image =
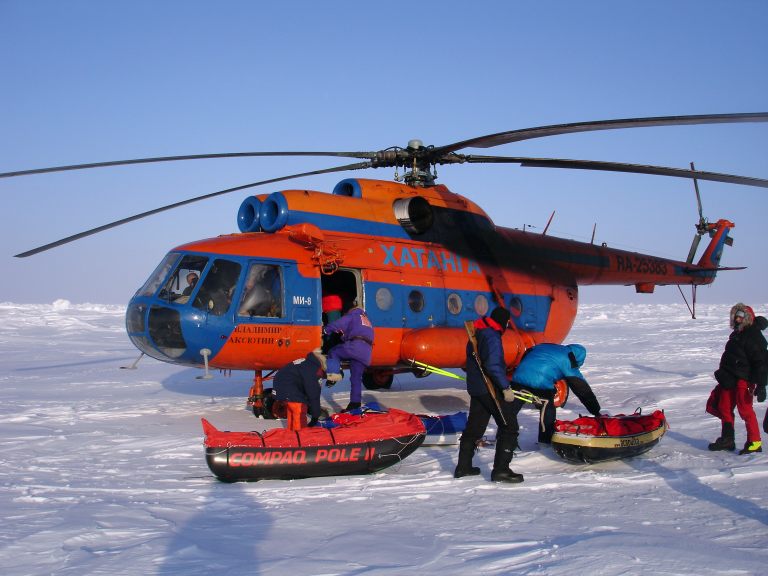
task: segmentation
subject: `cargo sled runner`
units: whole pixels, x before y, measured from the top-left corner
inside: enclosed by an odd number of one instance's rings
[[[639,409],[634,414],[596,417],[590,416],[583,416],[571,421],[557,420],[552,440],[552,446],[556,453],[566,460],[579,463],[594,463],[636,456],[649,450],[658,443],[668,427],[663,411],[657,410],[648,415],[642,415]]]
[[[213,474],[222,481],[273,479],[295,479],[311,477],[366,474],[376,472],[397,463],[415,451],[425,439],[425,427],[416,415],[391,408],[387,413],[368,413],[358,420],[332,428],[314,427],[300,430],[274,429],[263,432],[237,432],[219,431],[206,420],[202,419],[205,438],[206,461]]]

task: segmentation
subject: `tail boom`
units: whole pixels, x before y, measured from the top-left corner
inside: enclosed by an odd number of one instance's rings
[[[711,239],[699,261],[695,264],[639,253],[610,248],[605,245],[579,242],[512,230],[506,230],[507,239],[517,244],[524,243],[528,257],[565,271],[572,276],[578,285],[634,285],[639,293],[652,293],[656,285],[704,285],[713,283],[718,271],[723,269],[719,265],[724,245],[733,243],[727,232],[735,225],[727,220],[722,219],[707,226]]]

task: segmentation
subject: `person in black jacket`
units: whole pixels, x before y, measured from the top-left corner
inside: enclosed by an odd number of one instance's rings
[[[721,358],[719,368],[714,374],[718,384],[712,392],[707,404],[707,411],[722,420],[721,436],[708,445],[709,450],[735,450],[734,415],[734,408],[738,409],[739,416],[746,422],[747,440],[739,454],[762,452],[761,436],[753,406],[753,396],[757,397],[758,403],[766,400],[766,386],[768,379],[768,357],[766,340],[761,332],[768,326],[768,320],[761,316],[756,317],[752,308],[739,302],[732,307],[730,314],[730,324],[733,329]]]
[[[466,427],[460,439],[458,461],[454,474],[455,478],[479,475],[481,469],[472,466],[472,459],[478,442],[482,437],[492,415],[497,425],[497,432],[495,456],[491,478],[494,482],[517,483],[523,482],[523,475],[515,473],[509,467],[517,444],[518,430],[517,413],[512,403],[514,396],[506,375],[502,335],[506,329],[510,318],[510,312],[504,308],[496,307],[489,317],[482,317],[475,321],[474,325],[478,351],[476,359],[472,342],[467,343],[466,376],[467,390],[470,396],[469,414]],[[500,412],[483,378],[483,372],[487,376],[496,390]],[[482,373],[478,363],[478,359],[482,367]]]
[[[321,380],[326,377],[326,357],[317,349],[310,353],[304,358],[298,359],[278,370],[274,378],[274,388],[276,400],[284,402],[287,409],[287,422],[286,427],[290,430],[299,430],[304,427],[317,425],[321,412],[320,400],[321,396]],[[309,413],[311,420],[307,425],[307,413]]]

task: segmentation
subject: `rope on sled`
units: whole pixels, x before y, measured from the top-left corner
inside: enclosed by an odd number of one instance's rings
[[[378,458],[384,459],[382,458],[392,457],[397,458],[398,461],[396,470],[399,471],[400,466],[402,463],[403,459],[400,455],[406,448],[418,440],[423,434],[415,434],[406,441],[402,441],[397,438],[392,438],[393,441],[401,445],[401,447],[399,451],[395,453],[380,453]],[[371,449],[371,443],[366,443],[367,449]],[[394,464],[391,466],[395,466]]]

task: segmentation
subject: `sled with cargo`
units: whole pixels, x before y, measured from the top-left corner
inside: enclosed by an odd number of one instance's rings
[[[425,438],[423,442],[423,446],[437,446],[456,445],[467,424],[467,412],[461,411],[451,414],[416,414],[425,427]],[[340,422],[347,422],[362,414],[374,412],[385,412],[389,409],[372,400],[359,407],[343,413],[333,415],[320,424],[326,427],[335,427]]]
[[[461,411],[455,413],[438,415],[430,414],[418,414],[426,430],[426,434],[422,445],[429,446],[441,446],[458,444],[459,439],[466,426],[467,420],[467,412]],[[273,389],[265,389],[265,417],[276,419],[286,419],[287,413],[284,402],[276,400]],[[362,413],[384,412],[388,410],[377,402],[373,401],[344,413],[354,415],[358,415]],[[334,419],[338,419],[341,415],[335,415],[321,422],[323,427],[331,428],[335,427]]]
[[[600,416],[583,416],[571,421],[557,420],[555,426],[555,432],[552,437],[552,447],[557,454],[568,461],[578,463],[595,463],[631,457],[645,453],[657,444],[668,428],[663,410],[657,410],[645,416],[639,410],[630,415]]]
[[[239,432],[221,431],[202,418],[205,440],[206,462],[215,476],[225,482],[271,479],[295,479],[328,476],[355,475],[374,473],[400,462],[415,451],[424,441],[426,431],[421,420],[415,415],[394,409],[383,412],[366,413],[353,420],[339,422],[333,429],[320,426],[294,431],[282,428],[259,432]]]

